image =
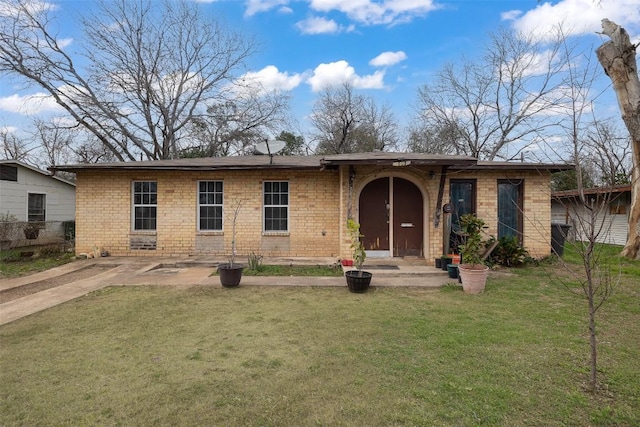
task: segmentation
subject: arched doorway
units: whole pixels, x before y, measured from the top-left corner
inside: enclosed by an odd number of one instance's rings
[[[424,256],[423,196],[419,188],[409,180],[397,177],[382,177],[374,180],[365,185],[360,194],[359,201],[359,218],[365,249],[371,256]]]

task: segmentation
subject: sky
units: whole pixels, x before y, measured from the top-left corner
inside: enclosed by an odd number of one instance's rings
[[[401,125],[407,124],[415,106],[418,87],[432,82],[435,74],[444,63],[457,61],[463,56],[473,58],[480,53],[487,41],[490,32],[504,26],[526,34],[534,33],[544,37],[551,27],[560,23],[586,46],[597,47],[609,38],[596,33],[601,30],[601,20],[605,17],[624,27],[636,43],[640,42],[640,0],[559,0],[546,2],[533,0],[208,0],[199,0],[202,10],[244,34],[255,37],[259,44],[259,51],[249,59],[247,73],[260,80],[265,87],[287,91],[291,96],[292,113],[298,124],[296,133],[306,133],[310,127],[308,117],[320,91],[328,85],[349,81],[357,91],[391,107]],[[61,111],[50,98],[42,95],[37,87],[27,87],[12,79],[3,78],[0,82],[0,126],[20,134],[26,130],[28,114],[49,114]],[[57,14],[61,17],[59,37],[71,46],[79,36],[74,18],[89,7],[91,0],[47,0],[57,6]],[[603,97],[603,109],[615,114],[617,105],[611,88],[611,96]],[[604,75],[600,85],[607,86],[610,82]]]

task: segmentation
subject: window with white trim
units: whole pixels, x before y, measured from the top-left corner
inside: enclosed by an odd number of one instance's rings
[[[157,183],[154,181],[137,181],[133,183],[133,231],[156,231],[157,206]]]
[[[28,222],[45,222],[46,218],[46,194],[28,193],[28,217],[27,215]]]
[[[289,194],[289,183],[286,181],[264,181],[263,201],[264,209],[263,213],[264,221],[263,225],[265,232],[288,232]]]
[[[198,229],[201,231],[222,231],[223,227],[223,181],[198,181]]]

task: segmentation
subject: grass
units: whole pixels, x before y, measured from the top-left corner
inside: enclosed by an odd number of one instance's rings
[[[22,276],[42,271],[71,262],[74,258],[74,254],[70,252],[65,252],[60,250],[44,248],[46,249],[33,255],[33,257],[25,258],[21,256],[21,250],[8,250],[0,252],[0,278],[10,278]],[[38,251],[27,247],[27,251]]]
[[[250,276],[331,276],[338,277],[343,275],[342,267],[338,266],[334,267],[318,265],[314,266],[288,265],[260,265],[257,269],[245,268],[243,271],[243,275]]]
[[[585,304],[581,299],[552,283],[538,266],[492,276],[483,295],[467,296],[455,284],[437,290],[376,288],[365,294],[351,294],[344,288],[329,288],[193,287],[186,290],[167,287],[112,287],[0,327],[0,425],[160,425],[291,426],[329,425],[380,426],[473,426],[640,425],[640,278],[624,274],[616,292],[599,314],[600,377],[607,389],[596,396],[583,390],[587,378],[588,348]]]

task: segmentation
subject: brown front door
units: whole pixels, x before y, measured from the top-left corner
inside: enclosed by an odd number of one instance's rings
[[[364,236],[362,240],[365,250],[389,250],[389,177],[377,179],[367,184],[361,192],[359,202],[359,211],[360,231]]]
[[[370,182],[362,190],[359,201],[359,217],[365,250],[370,251],[390,251],[391,209],[393,209],[393,251],[390,255],[399,257],[406,256],[423,256],[423,200],[421,191],[410,181],[400,178],[395,178],[384,177]],[[390,190],[393,186],[393,198]]]
[[[393,238],[394,256],[423,256],[423,201],[422,194],[418,188],[414,184],[407,180],[399,178],[393,178]]]

